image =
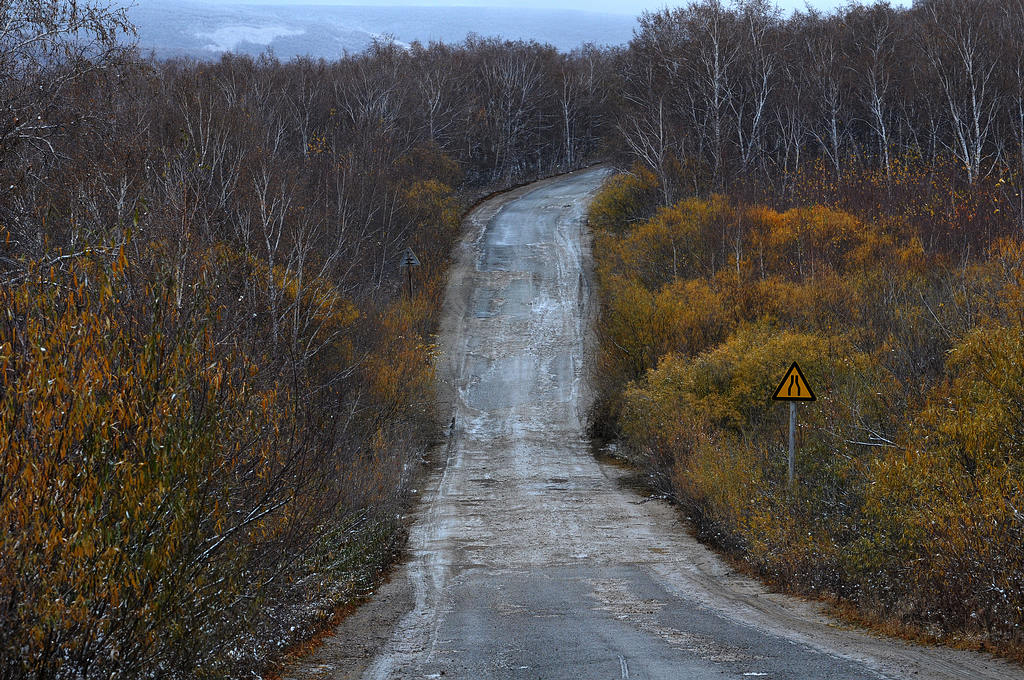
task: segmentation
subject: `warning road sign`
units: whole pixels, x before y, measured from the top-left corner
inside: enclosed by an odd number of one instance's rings
[[[404,252],[402,258],[402,266],[406,268],[414,266],[420,266],[420,262],[418,258],[409,246]]]
[[[807,381],[796,362],[794,362],[789,369],[772,397],[773,400],[788,401],[815,401],[816,398]]]

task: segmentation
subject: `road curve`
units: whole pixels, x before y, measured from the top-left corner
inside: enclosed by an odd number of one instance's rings
[[[594,459],[584,435],[584,415],[589,404],[587,356],[592,346],[593,301],[589,236],[583,227],[586,206],[608,171],[594,169],[538,183],[483,204],[469,218],[449,284],[441,337],[445,355],[439,369],[442,393],[450,395],[455,426],[442,463],[429,479],[411,531],[408,558],[371,601],[345,620],[323,646],[287,672],[286,678],[446,678],[613,679],[799,678],[971,680],[1024,678],[1021,668],[978,653],[922,647],[867,635],[828,619],[819,605],[772,593],[740,574],[690,536],[673,508],[659,501],[647,502],[619,483],[624,472]]]

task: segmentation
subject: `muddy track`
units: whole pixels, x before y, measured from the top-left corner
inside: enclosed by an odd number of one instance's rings
[[[533,184],[482,204],[468,218],[447,294],[441,337],[445,353],[439,372],[441,392],[455,419],[452,436],[424,490],[410,537],[408,558],[370,602],[344,621],[331,639],[285,675],[296,680],[315,678],[841,678],[1024,679],[1021,668],[978,653],[928,648],[871,636],[828,619],[819,605],[776,594],[738,573],[687,533],[674,509],[659,501],[645,502],[619,482],[625,472],[594,459],[584,435],[584,419],[590,398],[587,381],[594,314],[589,236],[583,228],[585,208],[607,172],[594,169]]]

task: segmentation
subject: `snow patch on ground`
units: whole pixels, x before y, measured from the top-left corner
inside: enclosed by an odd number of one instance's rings
[[[213,41],[203,48],[207,50],[221,52],[227,52],[236,51],[239,46],[246,43],[256,45],[268,45],[276,39],[282,37],[291,37],[305,34],[305,30],[291,28],[286,26],[267,26],[232,25],[219,28],[211,32],[196,32],[196,38]]]

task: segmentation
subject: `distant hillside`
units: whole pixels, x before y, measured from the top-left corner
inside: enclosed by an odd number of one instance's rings
[[[145,52],[153,51],[160,57],[183,56],[214,58],[227,51],[256,55],[270,49],[281,59],[303,56],[331,58],[363,50],[375,39],[388,34],[401,43],[440,41],[461,42],[471,33],[489,37],[530,40],[551,44],[565,52],[589,42],[601,45],[620,45],[629,41],[636,21],[630,16],[580,11],[508,8],[342,6],[233,5],[212,7],[206,4],[163,0],[143,0],[142,4],[129,11],[138,29],[138,45]]]

